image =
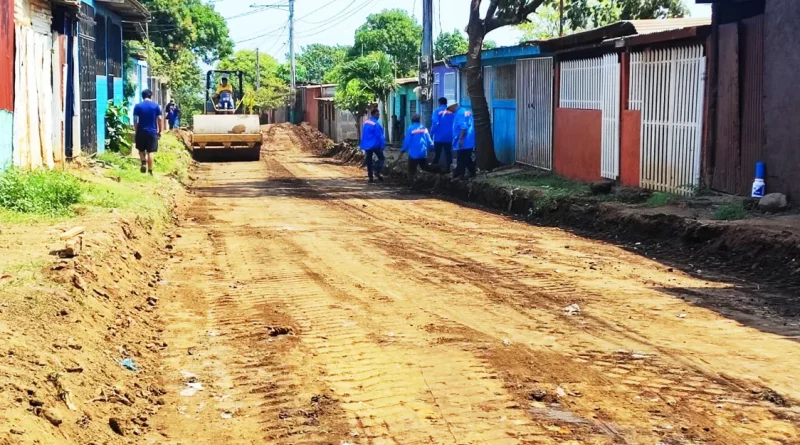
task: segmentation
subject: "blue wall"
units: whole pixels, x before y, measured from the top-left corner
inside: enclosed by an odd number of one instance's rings
[[[0,110],[0,170],[4,169],[12,164],[13,158],[13,113],[6,110]]]
[[[115,78],[113,87],[114,95],[114,102],[116,106],[122,105],[123,101],[125,100],[123,91],[124,81],[122,78]]]
[[[104,152],[105,148],[106,127],[105,124],[105,116],[108,106],[108,101],[107,76],[97,76],[96,87],[97,85],[97,152],[100,153]]]

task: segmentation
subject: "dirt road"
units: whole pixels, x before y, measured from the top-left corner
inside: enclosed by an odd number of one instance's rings
[[[386,186],[368,186],[357,169],[334,165],[303,152],[291,132],[273,127],[267,135],[265,162],[202,165],[191,197],[182,209],[184,217],[161,299],[170,345],[164,368],[167,407],[154,422],[161,434],[148,437],[151,443],[212,444],[779,444],[800,444],[800,387],[796,380],[800,366],[800,327],[785,320],[761,320],[706,307],[703,302],[748,297],[744,290],[723,282],[695,278],[619,248],[554,229],[538,228],[493,214]],[[564,313],[571,304],[578,304],[581,313]]]

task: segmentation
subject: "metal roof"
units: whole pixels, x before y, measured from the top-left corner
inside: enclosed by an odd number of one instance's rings
[[[151,15],[149,10],[137,0],[95,0],[96,4],[103,7],[116,14],[123,20],[123,38],[127,40],[136,40],[145,36],[146,32],[146,23],[150,21]]]
[[[711,18],[671,18],[667,19],[656,19],[634,20],[629,20],[623,21],[633,25],[637,34],[648,34],[685,28],[703,26],[711,24]]]
[[[410,84],[417,83],[419,82],[419,78],[413,77],[409,77],[411,78],[404,78],[396,79],[396,83],[399,85],[406,85]]]

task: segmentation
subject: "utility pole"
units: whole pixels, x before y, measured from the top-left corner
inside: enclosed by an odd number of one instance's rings
[[[420,106],[421,120],[423,124],[430,128],[433,108],[433,97],[434,93],[432,89],[433,67],[433,0],[423,0],[423,31],[422,54],[420,61],[420,91],[421,95],[420,99]]]
[[[289,35],[290,57],[290,64],[291,68],[290,73],[290,85],[293,91],[296,87],[296,68],[295,53],[294,30],[294,4],[295,0],[289,0]]]
[[[257,92],[260,88],[260,55],[259,48],[257,48],[256,51],[256,73],[255,86]]]

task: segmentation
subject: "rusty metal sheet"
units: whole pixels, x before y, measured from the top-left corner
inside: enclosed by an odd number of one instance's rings
[[[736,189],[736,194],[749,195],[755,173],[755,164],[762,160],[764,144],[763,92],[764,82],[764,16],[760,15],[742,21],[740,27],[741,52],[740,56],[741,76],[740,86],[741,90],[741,171],[738,176],[739,180]]]
[[[13,0],[0,0],[0,109],[9,111],[13,111],[14,107],[14,62],[15,46],[14,39],[15,33],[14,31]]]
[[[731,23],[719,26],[719,37],[718,102],[716,129],[717,135],[715,147],[714,168],[712,187],[717,190],[730,193],[736,193],[737,185],[737,177],[741,167],[739,152],[740,148],[739,75],[739,42],[738,23]]]

